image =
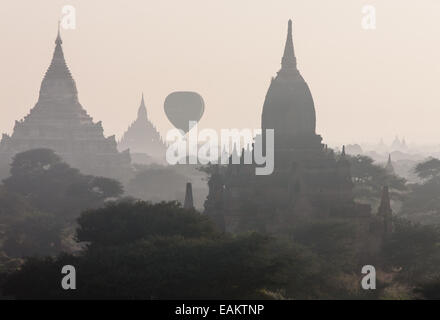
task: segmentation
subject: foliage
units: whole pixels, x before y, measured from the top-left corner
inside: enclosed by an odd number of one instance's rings
[[[352,179],[355,185],[354,192],[357,197],[369,200],[373,198],[379,198],[383,187],[385,185],[389,186],[391,190],[404,191],[406,190],[405,179],[394,175],[388,174],[385,168],[375,165],[370,157],[361,155],[355,156],[347,156],[350,162]],[[393,195],[398,196],[398,192]]]
[[[419,295],[419,297],[423,299],[440,300],[440,275],[438,274],[437,274],[425,280],[419,284],[418,285],[414,290],[415,293]]]
[[[153,204],[140,201],[126,201],[108,204],[105,208],[86,211],[78,220],[78,240],[90,242],[85,250],[77,256],[63,254],[53,258],[29,258],[21,269],[9,275],[3,284],[4,293],[19,299],[37,298],[42,299],[209,299],[282,298],[305,299],[317,298],[360,299],[371,299],[395,297],[412,297],[408,288],[411,283],[415,284],[435,273],[439,264],[439,233],[436,228],[417,225],[401,220],[396,221],[394,234],[385,241],[382,261],[376,267],[403,268],[395,280],[389,281],[389,276],[378,269],[378,289],[373,292],[361,290],[359,286],[359,268],[355,226],[348,221],[331,218],[297,223],[290,234],[280,235],[276,238],[256,233],[246,233],[239,235],[231,235],[217,232],[208,219],[194,210],[184,210],[176,202]],[[69,291],[61,290],[61,267],[68,264],[75,266],[77,273],[77,290]],[[418,286],[423,297],[432,297],[436,291],[435,282]]]
[[[356,243],[355,226],[350,221],[337,219],[319,219],[321,220],[303,223],[296,225],[293,229],[293,235],[294,241],[307,247],[334,268],[340,271],[353,272],[356,266]]]
[[[61,248],[61,241],[60,237],[61,227],[53,215],[41,212],[33,207],[26,198],[18,194],[7,191],[4,187],[0,187],[0,250],[6,258],[14,258],[37,254],[42,255],[51,255],[59,252]]]
[[[418,176],[422,179],[431,179],[440,176],[440,160],[435,158],[431,158],[419,164],[415,167],[415,171]]]
[[[7,228],[5,233],[2,248],[7,255],[11,257],[23,257],[37,255],[54,255],[60,252],[62,247],[61,231],[62,227],[51,214],[36,213],[32,215],[16,221]]]
[[[4,185],[0,187],[0,251],[12,258],[36,255],[54,255],[66,248],[65,244],[72,234],[72,228],[76,218],[82,210],[101,206],[107,199],[119,197],[123,191],[119,182],[107,178],[88,176],[82,174],[77,170],[70,167],[57,155],[53,151],[46,149],[36,149],[17,154],[11,165],[11,176],[4,181]]]
[[[178,202],[163,202],[156,204],[152,204],[148,202],[138,201],[134,202],[129,202],[111,203],[104,207],[99,209],[86,211],[78,220],[77,238],[80,241],[90,242],[96,245],[116,245],[130,243],[142,239],[146,239],[152,236],[168,237],[171,236],[181,236],[187,238],[211,237],[215,235],[214,227],[206,216],[200,214],[194,211],[183,209]]]
[[[427,226],[416,224],[406,220],[400,219],[395,219],[394,224],[394,231],[391,237],[384,243],[383,252],[384,262],[391,267],[398,268],[402,268],[401,277],[406,281],[416,282],[424,277],[437,271],[440,264],[440,231],[438,227],[434,226]]]
[[[413,215],[419,213],[430,213],[439,216],[440,214],[440,177],[435,177],[429,180],[428,180],[421,184],[413,184],[409,186],[411,190],[407,197],[403,203],[402,212],[408,215]]]
[[[185,176],[177,172],[174,168],[154,166],[152,167],[148,167],[137,173],[135,177],[130,181],[127,187],[127,193],[139,199],[151,201],[155,202],[176,200],[184,198],[185,185],[188,180]]]
[[[5,293],[20,298],[120,298],[124,299],[135,298],[141,299],[160,298],[254,298],[261,297],[261,289],[276,291],[286,279],[287,270],[292,266],[294,248],[281,250],[275,239],[270,237],[253,233],[234,236],[217,233],[207,220],[197,212],[184,210],[175,203],[163,203],[154,205],[142,202],[109,205],[105,208],[85,213],[79,220],[78,239],[91,241],[90,246],[78,257],[63,255],[57,258],[29,259],[22,269],[9,276],[4,286]],[[63,264],[73,264],[77,269],[78,275],[77,290],[67,293],[59,287],[60,269]],[[306,263],[295,270],[306,270]],[[109,236],[115,234],[116,241]]]
[[[31,299],[35,300],[42,299],[69,299],[68,292],[61,288],[60,281],[61,270],[64,265],[77,265],[78,258],[68,255],[63,254],[58,257],[33,257],[27,258],[25,262],[18,271],[7,275],[2,285],[2,294],[18,299]]]
[[[19,298],[83,298],[87,299],[100,298],[116,299],[197,298],[232,298],[255,297],[259,288],[272,286],[277,283],[272,275],[277,273],[284,262],[269,258],[266,247],[270,240],[266,237],[254,234],[236,238],[206,239],[185,239],[181,237],[155,238],[117,246],[101,246],[90,249],[82,256],[77,258],[71,256],[52,259],[28,260],[23,269],[9,277],[4,287],[4,292]],[[73,264],[77,269],[78,275],[77,290],[66,292],[59,285],[62,264]]]
[[[89,176],[81,174],[77,169],[72,168],[50,149],[34,149],[16,155],[11,165],[11,176],[4,180],[4,185],[7,190],[24,196],[34,207],[42,211],[64,216],[68,218],[75,218],[84,209],[101,206],[105,199],[119,197],[123,192],[121,184],[117,181],[106,178]]]
[[[420,184],[410,184],[410,191],[403,203],[402,209],[402,213],[409,218],[409,219],[427,224],[440,224],[440,160],[432,158],[418,164],[415,168],[415,171],[419,177],[424,181]]]

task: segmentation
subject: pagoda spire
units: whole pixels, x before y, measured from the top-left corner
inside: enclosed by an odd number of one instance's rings
[[[60,33],[60,23],[58,23],[58,29],[55,44],[56,44],[52,59],[43,79],[40,89],[39,101],[48,100],[52,100],[77,101],[77,90],[75,82],[66,63],[62,47],[62,41]]]
[[[55,41],[56,46],[57,45],[61,45],[62,43],[62,41],[60,33],[60,21],[58,21],[58,28],[57,37]]]
[[[144,94],[142,92],[142,96],[140,105],[138,111],[138,120],[148,120],[147,110],[145,104],[144,98]]]
[[[184,204],[184,209],[194,209],[193,195],[192,190],[192,185],[191,183],[187,183],[186,186],[186,190]]]
[[[394,166],[393,166],[391,158],[391,154],[389,154],[388,160],[386,166],[385,165],[385,170],[386,170],[388,174],[395,174]]]
[[[59,67],[57,68],[62,67],[63,71],[67,70],[70,76],[70,72],[68,70],[67,65],[64,58],[64,55],[62,47],[62,43],[63,43],[60,32],[60,22],[58,22],[58,27],[57,36],[55,42],[56,45],[51,63],[48,72],[49,70],[50,72],[51,68]]]
[[[292,21],[293,20],[289,19],[288,24],[288,29],[284,52],[282,59],[281,66],[282,64],[282,69],[289,69],[296,68],[297,62],[296,64],[296,59],[294,51],[292,32]]]
[[[388,186],[384,186],[382,191],[381,200],[378,210],[378,216],[380,216],[383,220],[383,231],[385,236],[388,236],[392,231],[392,211],[390,203],[389,189]]]
[[[384,186],[382,190],[381,200],[378,211],[379,215],[386,215],[390,213],[391,211],[390,201],[389,192],[389,188],[388,186]]]

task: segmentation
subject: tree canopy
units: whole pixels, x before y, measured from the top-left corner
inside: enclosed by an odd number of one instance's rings
[[[11,176],[7,178],[3,181],[5,188],[9,191],[22,195],[27,198],[32,205],[42,211],[75,218],[79,215],[81,211],[89,208],[98,207],[103,204],[104,199],[120,197],[123,192],[123,187],[118,181],[101,177],[97,177],[81,174],[77,169],[72,168],[50,149],[34,149],[16,155],[13,160],[11,166]]]
[[[432,158],[420,163],[415,167],[415,171],[418,176],[422,179],[431,179],[440,176],[440,160],[435,158]]]
[[[180,236],[186,238],[213,237],[216,233],[214,227],[211,222],[205,215],[200,214],[196,211],[183,209],[178,202],[163,202],[156,204],[140,201],[129,202],[127,201],[117,203],[111,203],[102,208],[86,211],[78,219],[77,239],[80,241],[89,242],[95,245],[114,245],[125,244],[142,239],[147,239],[154,236],[159,237]]]
[[[410,191],[403,203],[402,210],[402,214],[412,220],[427,224],[440,224],[440,160],[433,158],[431,158],[418,164],[414,170],[422,180],[422,182],[409,185]]]
[[[235,236],[218,233],[208,220],[195,211],[182,209],[177,203],[167,203],[153,204],[142,202],[109,204],[105,208],[86,212],[78,221],[78,240],[91,242],[86,250],[78,256],[62,255],[56,258],[29,259],[21,269],[9,276],[4,286],[5,293],[18,298],[120,298],[124,299],[135,298],[141,299],[162,298],[254,298],[262,296],[261,289],[274,290],[281,285],[282,275],[288,270],[291,259],[287,256],[274,252],[275,239],[269,236],[252,233]],[[77,268],[78,276],[77,290],[66,292],[59,287],[61,266],[69,263]]]
[[[11,165],[11,174],[0,188],[0,250],[10,258],[37,255],[54,255],[70,246],[73,251],[70,239],[73,235],[75,220],[84,209],[101,207],[109,199],[116,199],[124,192],[121,184],[117,181],[107,178],[84,175],[64,162],[59,156],[49,149],[34,149],[16,155]]]

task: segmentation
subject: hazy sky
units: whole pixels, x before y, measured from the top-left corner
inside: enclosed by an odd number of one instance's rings
[[[15,121],[25,116],[37,101],[40,83],[52,57],[58,19],[65,4],[76,7],[77,30],[62,30],[64,53],[78,87],[80,101],[95,121],[102,120],[106,135],[116,134],[118,138],[135,118],[142,90],[145,95],[149,115],[163,135],[171,126],[163,111],[164,98],[173,91],[197,91],[205,98],[206,110],[199,127],[226,128],[259,128],[263,101],[271,79],[279,69],[289,17],[293,19],[294,44],[300,70],[311,89],[317,113],[317,131],[331,144],[384,140],[389,143],[395,135],[404,136],[408,142],[437,143],[440,135],[440,80],[440,0],[434,0],[289,0],[285,1],[195,0],[154,1],[146,0],[70,0],[2,0],[0,26],[0,132],[11,132]],[[377,30],[367,31],[361,28],[362,7],[367,4],[375,5],[377,12]]]

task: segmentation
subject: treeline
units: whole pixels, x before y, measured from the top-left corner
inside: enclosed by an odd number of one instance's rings
[[[353,221],[331,218],[305,222],[294,226],[276,237],[252,232],[233,235],[220,232],[206,216],[194,210],[185,210],[176,202],[165,202],[154,204],[124,197],[124,190],[118,181],[84,175],[70,167],[50,150],[38,149],[17,155],[11,166],[11,173],[0,189],[0,221],[1,229],[0,288],[2,297],[21,299],[194,299],[202,298],[249,299],[422,299],[440,298],[440,231],[436,225],[422,225],[395,218],[393,234],[381,244],[381,250],[370,258],[377,270],[377,290],[364,290],[360,287],[362,262],[359,258],[359,245]],[[400,178],[390,178],[366,159],[354,158],[358,163],[353,168],[357,191],[368,190],[362,196],[375,198],[384,182],[394,181],[394,191],[406,197],[413,192]],[[66,265],[76,266],[77,290],[63,290],[61,268]]]

